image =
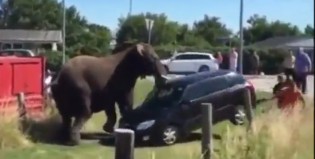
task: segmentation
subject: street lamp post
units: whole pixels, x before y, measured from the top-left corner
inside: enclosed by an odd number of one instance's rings
[[[132,13],[132,0],[129,0],[129,8],[128,17],[130,17]]]
[[[63,14],[62,29],[62,63],[64,64],[66,60],[65,57],[65,52],[66,46],[65,42],[66,32],[66,11],[65,0],[62,0],[63,6]]]
[[[146,24],[146,27],[148,31],[148,44],[151,44],[151,37],[152,29],[154,24],[154,20],[146,18],[145,20]]]
[[[243,38],[243,0],[240,0],[240,17],[239,21],[240,33],[240,54],[239,65],[240,63],[239,67],[240,65],[239,70],[240,74],[243,74],[243,41],[244,43]]]

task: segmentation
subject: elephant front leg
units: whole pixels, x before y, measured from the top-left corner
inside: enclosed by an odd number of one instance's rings
[[[132,110],[133,106],[134,99],[133,96],[134,98],[133,93],[133,88],[131,91],[127,93],[123,96],[118,99],[117,102],[119,107],[120,113],[123,117],[124,115],[127,111],[128,111]]]
[[[105,110],[105,112],[107,116],[107,120],[105,124],[103,125],[103,129],[105,132],[112,133],[114,131],[114,127],[117,119],[115,107],[115,103],[114,102],[108,105],[107,106]]]

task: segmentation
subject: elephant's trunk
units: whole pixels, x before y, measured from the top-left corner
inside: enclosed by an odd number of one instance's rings
[[[166,76],[167,78],[167,72],[165,68],[159,60],[157,60],[156,59],[155,64],[156,71],[154,75],[155,81],[155,85],[158,87],[160,87],[164,85],[167,79]]]

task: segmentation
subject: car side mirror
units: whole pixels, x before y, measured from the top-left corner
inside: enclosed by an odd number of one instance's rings
[[[170,60],[170,61],[174,61],[175,59],[175,57],[171,57]]]

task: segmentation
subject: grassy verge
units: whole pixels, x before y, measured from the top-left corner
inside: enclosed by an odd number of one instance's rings
[[[272,109],[269,111],[256,117],[254,123],[254,131],[248,134],[245,129],[241,127],[232,127],[228,126],[226,127],[224,136],[219,148],[220,152],[215,154],[218,158],[227,159],[299,159],[309,159],[314,158],[314,110],[313,106],[309,106],[306,110],[301,111],[296,111],[290,115],[285,114],[276,109]]]
[[[255,133],[247,135],[242,127],[235,127],[226,122],[221,123],[215,126],[214,133],[219,134],[223,136],[222,140],[215,140],[215,157],[225,159],[233,158],[278,159],[283,159],[276,152],[285,153],[287,158],[291,159],[289,155],[294,155],[300,159],[308,159],[313,156],[310,152],[312,151],[314,146],[313,137],[313,128],[314,124],[312,111],[308,111],[303,115],[292,118],[292,121],[284,117],[277,117],[281,115],[276,111],[272,111],[256,117],[255,121],[257,128]],[[44,143],[49,141],[58,128],[59,121],[58,117],[54,116],[53,117],[41,122],[28,125],[28,136],[22,135],[18,129],[18,123],[15,119],[8,120],[0,119],[0,159],[80,159],[92,158],[105,159],[114,159],[114,148],[109,146],[102,146],[97,143],[97,140],[84,140],[80,146],[70,147]],[[151,147],[137,148],[135,151],[135,159],[171,159],[175,158],[188,159],[195,159],[200,158],[200,140],[194,140],[189,142],[167,147]],[[85,132],[103,131],[100,129],[106,120],[104,112],[101,112],[94,115],[92,119],[88,122],[84,128]],[[152,83],[146,80],[142,80],[137,83],[135,101],[139,104],[145,97],[152,87]],[[261,98],[271,95],[267,93],[259,92],[258,95]],[[263,108],[274,103],[267,102],[260,106]],[[261,108],[256,113],[260,114]]]

